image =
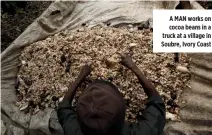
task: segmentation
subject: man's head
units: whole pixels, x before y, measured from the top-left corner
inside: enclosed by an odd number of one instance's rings
[[[102,135],[107,134],[116,134],[121,131],[120,130],[122,127],[124,123],[125,111],[125,103],[119,91],[112,83],[104,81],[96,81],[90,85],[86,88],[84,93],[80,98],[78,101],[77,106],[77,117],[80,123],[82,130],[84,134],[93,134],[91,135],[100,134]]]

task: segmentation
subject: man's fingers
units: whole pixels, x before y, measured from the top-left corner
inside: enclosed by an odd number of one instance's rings
[[[90,61],[88,62],[81,67],[85,68],[92,68],[92,62]]]
[[[86,65],[90,66],[91,68],[92,63],[90,60]]]
[[[122,52],[121,57],[125,57],[129,55],[127,53],[123,53]]]
[[[123,53],[120,54],[121,58],[122,58],[126,55]]]
[[[127,53],[122,53],[121,55],[120,53],[122,60],[128,57],[129,57]]]

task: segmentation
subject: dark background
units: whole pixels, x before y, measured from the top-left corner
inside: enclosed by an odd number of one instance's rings
[[[7,1],[9,2],[3,1],[1,1],[1,52],[6,49],[7,45],[8,46],[32,23],[36,18],[40,16],[51,3],[51,1],[23,1],[15,2]]]

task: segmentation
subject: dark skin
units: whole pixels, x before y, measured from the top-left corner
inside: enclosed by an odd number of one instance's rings
[[[65,96],[63,100],[68,100],[72,102],[73,99],[77,89],[88,75],[90,74],[91,70],[91,66],[87,64],[88,65],[84,65],[81,70],[79,75],[75,81],[69,86],[69,89]]]
[[[144,75],[139,69],[136,65],[132,60],[132,59],[129,55],[125,54],[121,54],[121,59],[122,57],[121,64],[131,70],[137,77],[144,90],[144,91],[148,97],[157,96],[159,95],[155,88],[152,84]]]
[[[133,61],[131,57],[129,55],[125,54],[121,54],[121,64],[132,71],[136,75],[139,80],[140,83],[144,89],[144,91],[147,95],[149,98],[153,96],[157,96],[159,95],[158,93],[152,84],[144,75],[139,69]],[[68,100],[72,102],[73,99],[77,89],[88,75],[90,74],[91,70],[91,65],[87,65],[83,66],[78,77],[77,78],[70,86],[68,91],[65,96],[63,100]]]

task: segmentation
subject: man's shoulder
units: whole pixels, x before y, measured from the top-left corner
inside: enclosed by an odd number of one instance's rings
[[[149,99],[145,109],[142,114],[141,118],[140,119],[139,118],[137,123],[126,123],[123,128],[122,135],[139,135],[143,134],[148,135],[157,135],[162,133],[165,125],[165,106],[163,101],[161,97],[159,96],[154,96]]]

